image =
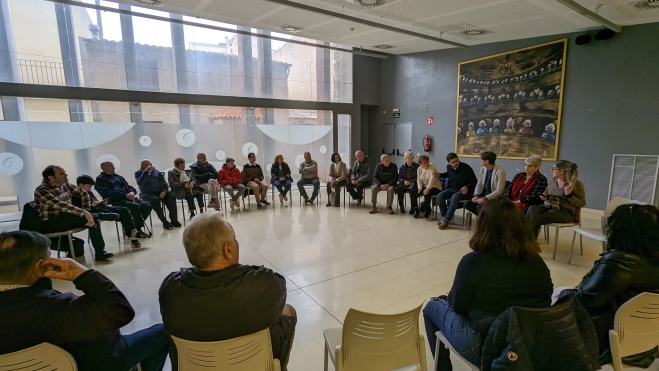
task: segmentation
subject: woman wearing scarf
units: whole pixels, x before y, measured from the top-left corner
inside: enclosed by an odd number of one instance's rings
[[[340,189],[347,184],[348,172],[345,164],[340,157],[339,153],[334,153],[332,156],[332,162],[330,166],[330,170],[328,176],[329,178],[327,184],[328,201],[326,205],[328,207],[332,206],[330,199],[331,193],[334,192],[335,193],[334,202],[334,207],[340,207]]]
[[[185,171],[186,164],[184,158],[177,158],[173,161],[175,167],[168,171],[168,182],[172,191],[175,195],[177,199],[184,199],[187,201],[191,220],[195,215],[196,210],[195,205],[195,198],[202,213],[204,204],[202,189],[198,189],[190,180]]]
[[[539,172],[542,161],[541,156],[533,155],[525,160],[525,171],[516,175],[505,191],[505,197],[513,201],[519,209],[526,213],[531,205],[539,205],[543,203],[540,197],[548,186],[547,178]]]

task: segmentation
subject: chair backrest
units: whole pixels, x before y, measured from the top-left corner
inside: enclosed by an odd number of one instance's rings
[[[638,204],[643,205],[648,204],[643,202],[619,197],[614,197],[616,198],[611,199],[605,208],[603,216],[601,220],[601,225],[603,231],[608,218],[613,212],[617,207],[627,204]]]
[[[269,328],[256,333],[229,340],[213,342],[197,342],[185,340],[172,336],[178,353],[178,371],[210,371],[214,370],[233,371],[275,371]]]
[[[64,350],[54,345],[47,343],[43,343],[30,348],[0,356],[0,370],[5,371],[35,371],[39,370],[58,371],[77,371],[77,366],[72,356]]]
[[[573,216],[573,222],[579,225],[580,225],[581,219],[581,208],[577,208]]]
[[[380,371],[391,370],[419,364],[422,370],[426,370],[426,359],[420,355],[425,353],[425,349],[419,349],[426,344],[420,336],[419,321],[419,316],[422,305],[405,313],[388,315],[367,313],[353,309],[350,309],[346,316],[342,333],[341,358],[336,361],[341,362],[345,371],[358,370]]]
[[[19,230],[25,230],[37,232],[41,232],[43,229],[43,223],[36,208],[36,205],[34,201],[30,201],[25,204],[23,208],[23,213],[19,225]]]
[[[620,356],[623,357],[647,351],[659,345],[659,294],[647,293],[643,293],[636,296],[622,305],[617,311],[615,315],[614,326],[614,330],[618,332],[620,344]]]

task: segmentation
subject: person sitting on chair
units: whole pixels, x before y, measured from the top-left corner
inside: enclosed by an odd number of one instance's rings
[[[398,181],[398,170],[396,164],[391,162],[388,155],[384,154],[380,156],[381,162],[375,166],[375,173],[372,179],[373,185],[371,192],[372,194],[372,207],[369,213],[373,214],[377,213],[377,196],[380,191],[384,191],[387,192],[387,199],[386,210],[389,215],[394,213],[392,208],[395,192],[395,187]]]
[[[351,174],[351,181],[346,185],[346,189],[354,200],[357,200],[357,206],[360,206],[363,200],[362,197],[362,193],[364,189],[372,186],[372,180],[374,172],[374,168],[373,161],[360,150],[355,152],[356,160],[353,166]]]
[[[334,207],[340,207],[340,188],[346,185],[347,183],[348,172],[347,171],[346,164],[343,162],[339,153],[335,153],[332,155],[332,159],[328,176],[329,178],[327,183],[328,203],[325,205],[328,207],[332,206],[330,198],[333,191],[335,195],[334,198]]]
[[[261,203],[267,205],[271,204],[267,200],[268,184],[264,182],[264,174],[260,165],[255,163],[256,158],[255,153],[249,153],[248,156],[249,163],[244,165],[242,175],[244,185],[253,191],[257,205],[257,208],[262,208]]]
[[[42,171],[43,183],[37,187],[34,193],[34,199],[37,211],[43,223],[42,233],[46,234],[66,231],[77,228],[88,228],[92,245],[95,250],[95,261],[104,261],[112,258],[114,254],[105,252],[105,243],[101,231],[100,224],[96,222],[90,212],[85,210],[91,207],[90,197],[84,190],[70,183],[65,170],[59,166],[49,165]],[[81,207],[73,206],[73,195],[82,198]]]
[[[183,232],[183,243],[191,268],[183,268],[168,275],[164,280],[159,290],[160,310],[167,333],[184,340],[203,342],[222,341],[248,335],[269,328],[271,340],[273,357],[281,362],[281,369],[285,371],[292,346],[297,318],[295,309],[286,303],[287,291],[285,277],[263,266],[251,266],[239,264],[240,247],[232,226],[217,212],[202,215],[194,219]],[[190,315],[190,308],[196,308],[194,315]]]
[[[585,207],[586,203],[586,194],[584,186],[582,182],[578,180],[578,174],[577,165],[565,160],[558,160],[552,168],[552,173],[553,179],[549,181],[546,189],[540,197],[545,204],[530,206],[526,215],[533,228],[534,233],[537,239],[542,225],[554,223],[569,223],[574,220],[577,209]]]
[[[397,187],[399,207],[402,213],[405,214],[404,201],[405,193],[409,192],[410,194],[411,203],[410,214],[418,214],[418,189],[417,176],[419,165],[418,163],[414,162],[414,155],[411,151],[407,151],[404,155],[405,163],[400,168],[398,174],[398,182]]]
[[[146,159],[141,161],[140,170],[135,172],[135,178],[140,190],[140,198],[149,203],[163,224],[164,230],[170,230],[174,227],[181,227],[177,217],[177,211],[176,198],[169,190],[168,184],[164,177],[164,174],[157,170],[149,160]],[[166,220],[162,207],[161,202],[165,203],[172,223]]]
[[[44,343],[49,343],[61,348],[72,355],[78,371],[104,371],[131,370],[139,364],[142,371],[159,371],[163,369],[168,353],[170,338],[161,323],[129,335],[122,335],[120,329],[130,323],[135,316],[134,310],[124,294],[111,281],[98,271],[88,268],[74,260],[50,258],[49,246],[50,242],[46,237],[36,232],[26,231],[13,231],[0,234],[0,311],[4,319],[0,322],[0,354],[12,353]],[[85,294],[79,296],[70,292],[61,292],[53,289],[53,279],[71,282],[76,289]],[[45,371],[48,363],[36,365]],[[60,287],[64,287],[67,282],[61,282]],[[55,369],[51,365],[47,370]],[[29,366],[25,362],[22,367]]]
[[[135,188],[129,185],[125,178],[115,173],[115,167],[111,161],[101,163],[102,172],[97,177],[95,183],[95,189],[104,199],[108,199],[109,203],[116,206],[127,207],[130,211],[137,230],[136,235],[127,235],[127,237],[140,238],[150,238],[151,234],[147,233],[142,230],[145,226],[144,220],[148,217],[152,210],[150,204],[137,198],[137,192]],[[124,233],[129,233],[129,230],[125,230]]]
[[[540,247],[533,235],[529,223],[510,200],[500,197],[491,200],[484,204],[475,226],[469,245],[473,251],[463,256],[458,265],[453,283],[449,293],[430,300],[422,312],[431,352],[435,355],[437,337],[436,332],[441,331],[453,348],[472,364],[481,365],[482,345],[490,327],[496,318],[507,309],[512,306],[539,308],[550,306],[553,287],[549,269],[540,255]],[[438,359],[438,371],[453,370],[447,347],[441,343],[442,347]]]
[[[543,203],[543,200],[540,198],[548,185],[546,177],[540,173],[540,167],[542,163],[542,158],[537,155],[533,155],[525,160],[525,171],[516,175],[510,183],[504,194],[505,197],[512,200],[520,209],[525,215],[531,205],[538,205]]]
[[[203,189],[199,186],[191,182],[185,171],[185,160],[182,158],[176,158],[174,161],[174,167],[168,171],[168,182],[176,198],[182,200],[186,200],[188,205],[189,215],[190,221],[195,215],[196,210],[195,205],[195,198],[200,208],[200,212],[203,214],[204,210]]]
[[[208,162],[205,153],[197,153],[197,162],[189,166],[191,173],[190,178],[191,182],[199,186],[204,189],[204,192],[210,195],[211,199],[207,206],[216,210],[220,210],[219,194],[220,188],[217,180],[218,172],[213,165]]]
[[[320,187],[320,181],[318,175],[318,166],[316,161],[311,159],[311,154],[308,152],[304,152],[304,161],[299,164],[299,172],[301,176],[300,180],[298,180],[297,185],[300,194],[304,199],[306,203],[313,204],[318,194]],[[314,188],[311,199],[308,197],[304,186],[309,184],[312,184]]]
[[[231,195],[230,206],[233,211],[234,207],[240,210],[240,202],[239,198],[244,194],[245,187],[242,183],[243,179],[240,170],[235,165],[235,160],[228,156],[225,163],[219,173],[218,180],[220,185],[225,191]]]
[[[490,199],[503,196],[505,190],[506,174],[505,170],[495,163],[497,157],[495,153],[491,152],[483,152],[481,155],[481,167],[473,198],[463,206],[469,211],[477,216],[484,203]]]
[[[473,194],[475,188],[477,183],[477,179],[471,166],[465,163],[461,163],[456,153],[451,152],[446,157],[448,163],[446,167],[446,172],[438,174],[440,178],[449,178],[448,187],[437,195],[437,203],[439,207],[441,215],[441,219],[437,224],[439,229],[443,230],[447,229],[461,200],[469,200],[469,195]]]
[[[271,181],[273,185],[280,193],[279,197],[280,201],[280,206],[283,206],[284,201],[289,201],[287,195],[291,188],[292,182],[291,171],[288,165],[284,160],[283,155],[277,154],[274,158],[274,162],[271,167]]]
[[[98,200],[92,191],[92,188],[95,184],[94,179],[88,175],[80,175],[76,181],[78,187],[87,192],[91,202],[91,208],[86,210],[92,213],[92,217],[96,214],[104,215],[102,214],[113,213],[110,215],[117,215],[118,219],[121,223],[124,231],[129,231],[128,234],[132,236],[137,234],[137,230],[134,223],[129,209],[125,207],[109,205],[109,203],[107,199],[100,201]],[[74,205],[83,209],[82,198],[74,195],[72,198]],[[131,246],[134,248],[141,248],[141,243],[135,238],[131,237]],[[104,219],[106,220],[118,220],[116,219]],[[95,217],[95,219],[103,219]]]
[[[428,219],[432,211],[432,199],[435,195],[439,194],[442,189],[442,186],[437,175],[437,171],[435,165],[429,162],[429,156],[423,155],[419,157],[418,162],[420,166],[417,171],[417,184],[419,192],[424,198],[425,211],[424,212],[424,218]],[[413,218],[420,218],[418,207]]]

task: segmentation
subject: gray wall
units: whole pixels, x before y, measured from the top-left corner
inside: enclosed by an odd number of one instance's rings
[[[624,27],[623,32],[606,41],[592,41],[589,45],[577,46],[573,41],[578,34],[559,35],[476,46],[466,49],[452,49],[418,53],[390,58],[381,62],[381,105],[376,122],[370,122],[369,152],[372,156],[381,152],[383,139],[379,134],[384,123],[413,122],[413,152],[422,153],[422,137],[429,133],[433,138],[433,148],[429,154],[431,161],[439,165],[445,165],[445,154],[455,150],[457,63],[469,60],[563,38],[569,38],[558,158],[578,163],[581,180],[587,191],[588,208],[603,209],[607,202],[612,157],[613,153],[659,155],[659,102],[659,70],[656,66],[659,59],[659,23],[645,25]],[[509,181],[518,172],[523,170],[523,161],[502,160],[497,162],[506,169]],[[392,119],[392,110],[395,106],[401,109],[401,119]],[[477,158],[461,159],[476,168],[480,166]],[[543,174],[550,175],[551,163],[545,162],[542,167]],[[426,123],[427,116],[434,116],[435,124],[429,127]],[[421,112],[422,103],[429,103],[428,112]]]
[[[352,114],[352,128],[351,145],[353,152],[357,149],[365,150],[369,148],[370,128],[375,121],[369,111],[375,112],[374,108],[380,105],[381,84],[381,59],[356,55],[353,56],[353,100],[354,108]],[[351,164],[355,159],[352,152],[350,160],[344,159],[347,163]]]

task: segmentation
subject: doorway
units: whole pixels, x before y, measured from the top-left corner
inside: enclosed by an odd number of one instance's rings
[[[412,123],[403,123],[399,124],[387,124],[383,125],[384,148],[382,150],[382,154],[388,154],[393,162],[398,166],[402,165],[405,160],[403,155],[407,151],[411,151],[412,141]]]

